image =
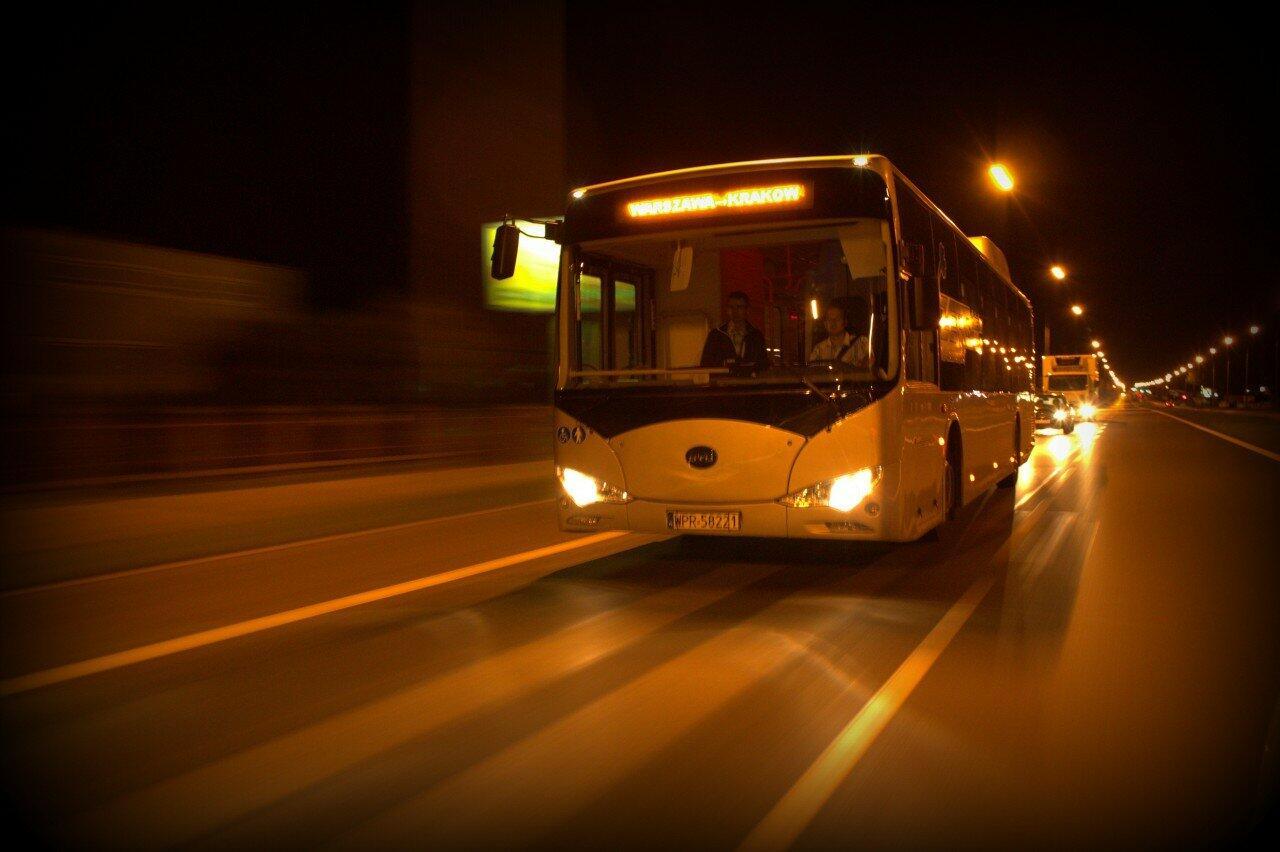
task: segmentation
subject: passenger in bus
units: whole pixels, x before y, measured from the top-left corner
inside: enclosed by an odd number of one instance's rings
[[[766,344],[762,332],[747,321],[748,296],[739,290],[729,294],[727,301],[729,317],[728,321],[709,331],[705,341],[700,362],[701,367],[739,366],[744,367],[763,367],[767,365]]]
[[[847,311],[858,317],[865,317],[868,313],[865,303],[860,300],[854,300],[854,304],[847,307],[843,304],[833,303],[827,306],[824,313],[823,321],[827,336],[812,347],[808,359],[810,363],[821,361],[837,361],[863,368],[867,367],[869,363],[868,337],[856,334],[848,328]]]

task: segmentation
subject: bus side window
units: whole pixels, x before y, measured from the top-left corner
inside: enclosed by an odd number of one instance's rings
[[[930,221],[931,215],[926,207],[906,185],[899,185],[897,193],[901,243],[924,246],[924,268],[926,276],[936,275],[938,258]],[[909,330],[907,334],[907,379],[931,382],[936,382],[936,330],[926,331]],[[901,304],[910,304],[904,299]]]

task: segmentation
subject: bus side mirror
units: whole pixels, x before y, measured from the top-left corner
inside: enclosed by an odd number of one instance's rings
[[[910,282],[911,329],[915,331],[929,331],[938,329],[941,316],[940,293],[937,279],[921,276],[913,276]]]
[[[494,280],[501,280],[511,278],[514,273],[518,249],[520,233],[516,225],[510,222],[503,222],[496,230],[491,258],[491,275]]]

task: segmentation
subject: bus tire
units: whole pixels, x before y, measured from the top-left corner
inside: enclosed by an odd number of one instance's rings
[[[998,481],[997,487],[1002,488],[1010,488],[1016,485],[1018,477],[1018,469],[1021,463],[1021,435],[1020,418],[1016,417],[1014,425],[1013,454],[1015,461],[1013,470],[1007,475]]]
[[[943,523],[953,520],[956,516],[962,503],[962,449],[959,431],[954,425],[949,430],[944,461],[943,504]]]

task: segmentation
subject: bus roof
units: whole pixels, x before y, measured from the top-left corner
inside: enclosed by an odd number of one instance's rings
[[[1013,292],[1030,307],[1030,299],[1013,283],[1008,264],[1003,252],[987,237],[970,237],[924,193],[883,155],[868,153],[768,159],[704,165],[633,176],[576,188],[571,193],[571,198],[577,199],[602,190],[609,191],[692,176],[736,173],[767,170],[781,166],[797,168],[818,168],[846,164],[851,167],[870,168],[887,178],[891,175],[908,186],[928,204],[931,210],[939,216],[961,236],[965,238]]]
[[[867,158],[867,166],[874,160],[889,165],[887,159],[877,154],[843,155],[780,158],[704,165],[628,177],[577,188],[570,194],[575,198],[601,190],[612,190],[693,175],[703,175],[764,170],[780,166],[805,167],[820,167],[844,163],[855,166],[855,159]]]

